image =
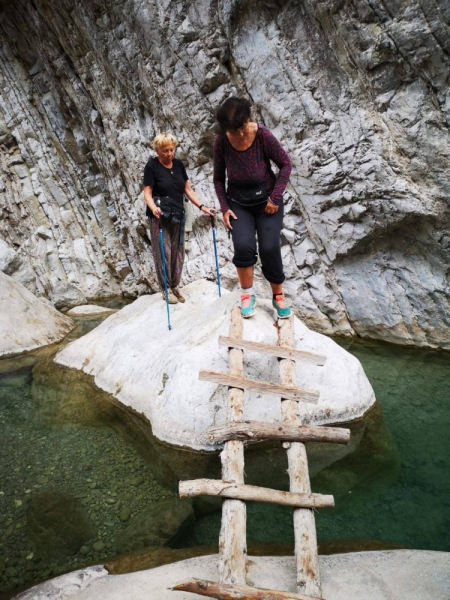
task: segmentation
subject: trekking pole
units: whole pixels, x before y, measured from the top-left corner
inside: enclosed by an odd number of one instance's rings
[[[215,255],[215,259],[217,276],[217,281],[218,287],[219,297],[221,297],[221,291],[220,278],[218,260],[217,250],[215,229],[215,225],[214,216],[210,215],[212,229],[213,235],[213,242]]]
[[[167,311],[168,323],[168,329],[171,330],[170,315],[168,298],[168,294],[167,279],[166,270],[165,255],[163,239],[163,234],[162,227],[163,226],[159,225],[160,241],[163,266],[164,281],[165,291],[165,295]]]

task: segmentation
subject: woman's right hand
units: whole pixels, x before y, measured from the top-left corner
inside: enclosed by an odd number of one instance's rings
[[[162,214],[162,210],[154,204],[150,209],[155,218],[160,218]]]
[[[236,215],[234,213],[231,209],[228,209],[223,215],[224,222],[227,229],[231,231],[233,228],[231,225],[230,219],[233,218],[233,219],[237,219]]]

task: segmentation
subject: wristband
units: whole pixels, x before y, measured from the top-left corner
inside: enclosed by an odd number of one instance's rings
[[[200,210],[203,208],[204,204],[202,204],[198,207],[199,209]]]

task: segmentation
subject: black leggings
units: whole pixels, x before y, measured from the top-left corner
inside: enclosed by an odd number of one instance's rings
[[[255,265],[257,260],[256,232],[258,237],[259,254],[261,259],[263,274],[270,283],[279,284],[285,281],[281,256],[281,245],[280,238],[284,209],[282,202],[277,212],[271,215],[265,212],[266,202],[254,206],[245,207],[228,198],[229,207],[235,213],[237,220],[231,218],[232,236],[235,252],[232,263],[237,267],[243,268]]]

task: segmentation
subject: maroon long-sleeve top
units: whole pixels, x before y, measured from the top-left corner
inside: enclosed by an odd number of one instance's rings
[[[282,202],[283,193],[287,185],[291,171],[291,163],[288,155],[276,138],[265,126],[258,124],[258,129],[253,143],[247,150],[239,151],[232,147],[225,133],[217,135],[214,146],[214,174],[213,179],[216,193],[223,213],[228,210],[227,195],[233,198],[236,192],[236,188],[256,185],[264,181],[266,185],[267,192],[272,202],[278,205]],[[280,169],[277,177],[272,170],[270,161],[274,162]],[[229,182],[226,190],[226,178]]]

